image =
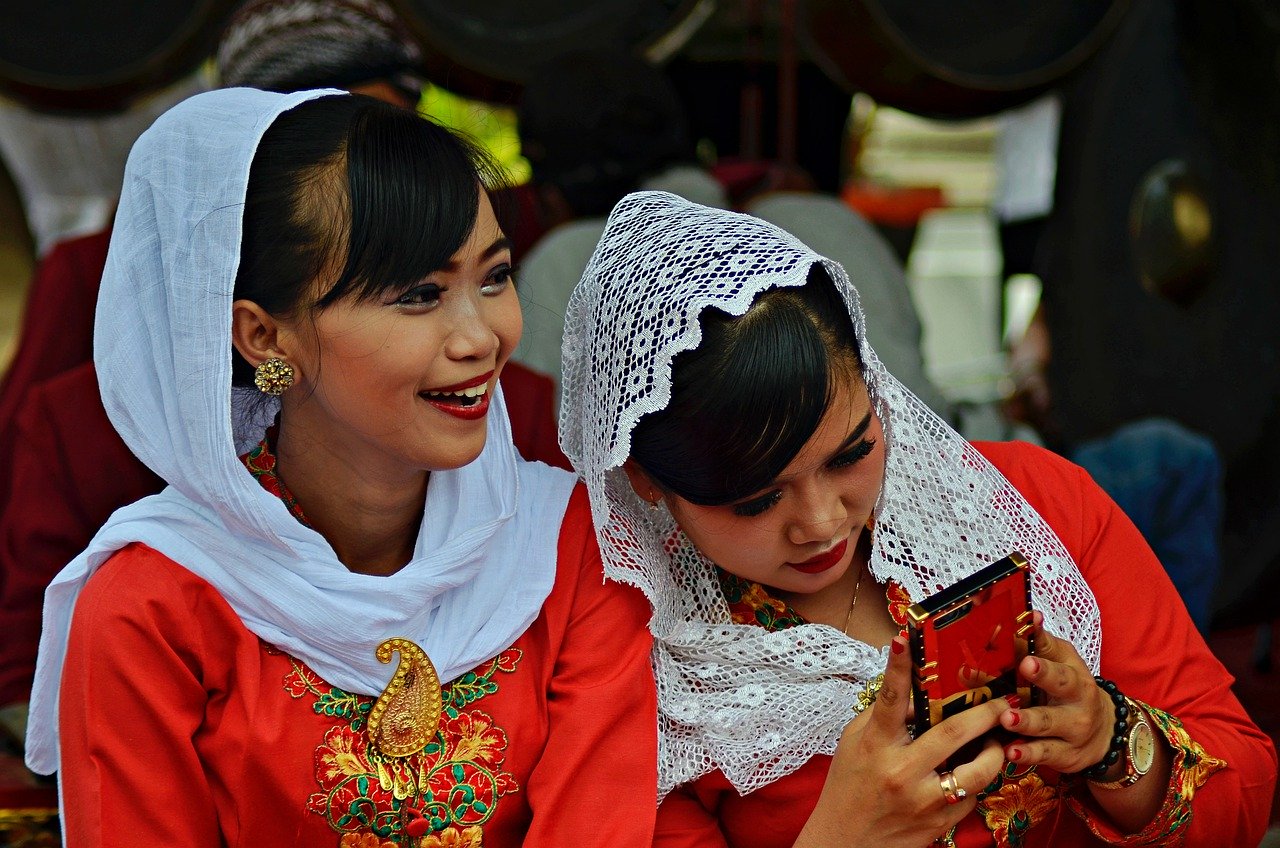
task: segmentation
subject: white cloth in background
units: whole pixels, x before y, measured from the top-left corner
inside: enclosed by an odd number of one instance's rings
[[[999,220],[1008,223],[1046,216],[1052,211],[1056,176],[1058,139],[1061,116],[1061,101],[1057,94],[1051,93],[1020,107],[1002,113],[996,118],[995,161],[997,172],[997,184],[992,206]]]
[[[565,310],[574,287],[578,282],[605,227],[605,218],[583,218],[560,225],[542,237],[520,263],[517,280],[524,320],[524,329],[521,341],[514,354],[517,360],[552,377],[559,389],[561,381],[561,351]],[[726,208],[729,200],[719,183],[699,168],[676,165],[645,181],[644,189],[666,191],[702,205]]]
[[[630,454],[632,430],[644,414],[665,408],[671,396],[671,362],[678,353],[696,348],[702,332],[697,317],[708,305],[741,316],[765,289],[804,285],[813,264],[822,262],[846,303],[864,355],[864,376],[884,432],[886,463],[869,566],[878,581],[895,580],[917,601],[1017,549],[1031,562],[1033,600],[1051,632],[1072,642],[1089,667],[1097,671],[1101,646],[1099,612],[1092,593],[1062,542],[1002,474],[886,370],[867,339],[865,314],[843,268],[761,219],[690,204],[668,193],[630,194],[616,206],[567,310],[560,443],[589,490],[593,516],[607,576],[640,587],[653,605],[654,667],[659,699],[659,784],[660,794],[718,768],[743,794],[797,769],[816,754],[833,752],[861,692],[885,666],[885,652],[824,625],[810,624],[773,632],[754,626],[733,624],[713,564],[689,543],[665,509],[652,510],[632,489],[621,466]]]
[[[385,638],[406,637],[423,647],[447,682],[509,646],[537,616],[554,582],[559,531],[574,479],[568,472],[519,460],[511,441],[509,421],[499,393],[490,407],[487,442],[478,460],[457,470],[432,473],[414,559],[392,576],[372,576],[349,572],[323,537],[294,519],[280,499],[265,491],[238,459],[238,453],[259,442],[275,412],[255,406],[256,392],[231,389],[231,302],[239,255],[243,207],[250,165],[260,137],[279,114],[307,100],[340,91],[317,91],[280,95],[248,89],[227,89],[194,96],[166,114],[137,141],[129,161],[99,299],[95,332],[95,362],[108,415],[134,454],[170,484],[167,490],[117,511],[84,551],[54,579],[45,596],[44,622],[26,748],[27,765],[41,774],[58,769],[58,692],[74,603],[86,581],[115,551],[134,541],[146,543],[211,583],[257,636],[304,661],[329,683],[360,694],[380,694],[395,669],[376,660],[374,650]]]
[[[850,276],[867,317],[868,340],[889,372],[936,413],[946,418],[949,413],[949,405],[925,372],[921,344],[922,332],[921,323],[910,294],[903,267],[883,237],[874,227],[838,198],[814,193],[781,192],[767,194],[748,205],[747,212],[768,222],[796,237],[814,252],[840,264]]]
[[[103,230],[109,222],[118,197],[129,150],[140,134],[172,105],[208,87],[200,76],[193,75],[136,103],[124,112],[95,115],[62,115],[41,113],[11,102],[0,101],[0,155],[20,195],[39,257],[59,241]]]

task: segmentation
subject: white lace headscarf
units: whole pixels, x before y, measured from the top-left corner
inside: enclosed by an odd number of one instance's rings
[[[713,564],[693,547],[664,508],[654,510],[635,493],[621,467],[630,454],[632,430],[645,414],[665,408],[671,397],[672,358],[700,344],[699,316],[708,306],[741,316],[766,289],[804,285],[813,264],[822,262],[847,305],[861,347],[866,383],[884,431],[887,467],[877,506],[870,569],[878,581],[895,580],[918,601],[1016,549],[1032,563],[1032,597],[1051,631],[1070,640],[1095,672],[1100,654],[1099,615],[1094,597],[1063,544],[1030,505],[987,460],[886,371],[868,344],[857,294],[842,266],[815,254],[792,236],[757,218],[691,204],[673,195],[647,191],[626,196],[616,207],[568,308],[564,345],[564,388],[560,427],[562,447],[587,485],[607,576],[642,589],[653,605],[654,665],[659,701],[660,794],[717,768],[744,794],[797,769],[815,754],[832,752],[866,683],[883,671],[886,653],[825,625],[810,624],[773,632],[757,626],[733,624]]]
[[[195,96],[167,112],[140,138],[130,155],[98,301],[95,331],[95,362],[107,415],[132,451],[170,485],[164,491],[116,511],[83,552],[55,577],[45,595],[43,627],[25,756],[31,769],[46,774],[58,768],[57,710],[59,689],[74,606],[86,580],[117,551],[133,542],[143,542],[212,584],[252,633],[308,664],[328,682],[356,694],[380,694],[395,670],[375,657],[378,644],[391,637],[410,638],[425,650],[446,682],[506,649],[535,620],[554,583],[560,525],[575,481],[571,473],[518,459],[500,391],[489,408],[487,442],[476,461],[454,470],[432,472],[413,559],[394,575],[376,576],[348,571],[323,536],[295,519],[280,499],[265,490],[236,457],[261,440],[278,407],[251,390],[231,388],[231,310],[250,166],[262,134],[280,114],[312,98],[344,91],[314,91],[283,95],[248,89],[225,89]]]

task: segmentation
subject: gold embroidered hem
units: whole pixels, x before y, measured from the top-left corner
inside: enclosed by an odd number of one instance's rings
[[[1115,834],[1113,827],[1107,824],[1101,812],[1081,798],[1068,796],[1067,802],[1071,810],[1082,819],[1091,832],[1105,843],[1121,846],[1164,846],[1181,844],[1193,814],[1191,803],[1197,790],[1211,775],[1227,766],[1226,762],[1208,755],[1202,747],[1192,739],[1176,717],[1142,703],[1156,730],[1163,735],[1169,746],[1173,757],[1169,786],[1160,810],[1142,830],[1130,835]]]

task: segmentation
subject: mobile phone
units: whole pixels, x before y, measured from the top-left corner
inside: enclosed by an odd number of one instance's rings
[[[1016,551],[908,609],[907,614],[913,670],[912,687],[914,714],[913,736],[917,736],[949,717],[991,699],[1017,693],[1025,707],[1036,703],[1038,692],[1018,677],[1017,668],[1024,657],[1035,653],[1028,562]],[[979,753],[982,739],[959,750],[948,763],[969,761]]]

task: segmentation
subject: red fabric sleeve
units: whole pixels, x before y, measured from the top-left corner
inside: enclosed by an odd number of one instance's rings
[[[92,363],[87,363],[32,388],[21,407],[16,424],[17,436],[8,473],[18,494],[0,512],[0,619],[6,623],[6,638],[0,641],[0,706],[29,699],[40,630],[43,592],[55,574],[86,547],[96,532],[114,510],[161,489],[164,483],[132,455],[110,424],[100,400]]]
[[[61,784],[65,843],[78,847],[162,845],[196,847],[221,845],[213,795],[192,740],[205,716],[207,695],[202,676],[207,647],[202,642],[200,601],[178,585],[169,571],[154,564],[162,556],[140,545],[131,545],[115,555],[89,580],[75,607],[60,698]]]
[[[19,341],[13,360],[0,385],[0,468],[7,468],[17,436],[13,422],[29,390],[38,383],[92,359],[92,333],[97,294],[111,233],[107,231],[58,243],[38,264],[29,287]],[[0,476],[0,510],[6,505],[11,493],[9,474]]]
[[[653,848],[727,848],[728,842],[720,829],[717,817],[698,796],[695,788],[687,785],[677,788],[666,797],[659,808]]]
[[[511,422],[513,441],[522,457],[530,461],[537,461],[572,471],[571,465],[559,447],[555,407],[555,382],[548,376],[510,359],[504,367],[500,379]]]
[[[571,499],[559,545],[561,569],[569,563],[581,562],[577,587],[547,695],[549,729],[547,744],[528,782],[532,819],[524,844],[528,848],[625,848],[651,845],[656,814],[657,755],[655,687],[650,662],[649,603],[637,589],[605,582],[584,488],[578,487]]]
[[[1101,675],[1114,680],[1125,694],[1177,717],[1189,735],[1209,756],[1226,761],[1228,767],[1210,775],[1194,796],[1186,846],[1257,845],[1266,829],[1276,775],[1276,754],[1272,742],[1250,719],[1231,690],[1233,679],[1201,638],[1166,573],[1135,526],[1082,469],[1037,447],[1013,445],[983,446],[983,450],[1053,526],[1078,563],[1099,602],[1103,637]]]

